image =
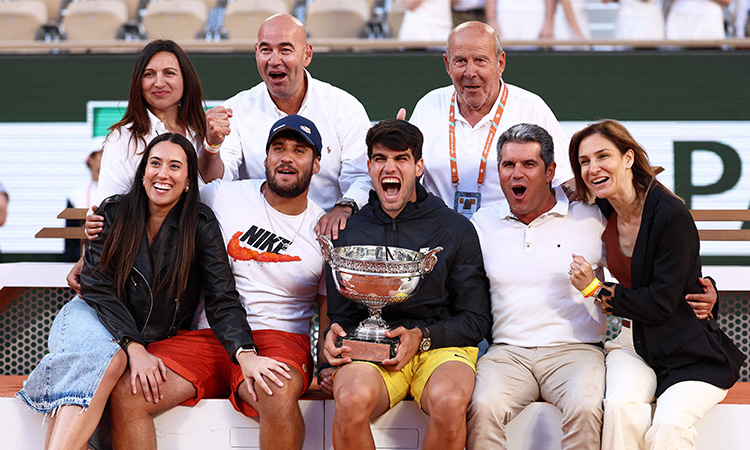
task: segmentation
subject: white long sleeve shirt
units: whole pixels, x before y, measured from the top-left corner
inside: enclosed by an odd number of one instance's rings
[[[340,197],[346,197],[355,200],[360,207],[365,205],[372,186],[368,175],[365,136],[371,124],[364,108],[358,100],[350,94],[327,83],[314,79],[306,70],[308,85],[307,92],[298,114],[311,120],[319,130],[323,146],[320,172],[312,177],[309,198],[326,211],[330,211]],[[266,144],[271,126],[287,114],[276,107],[265,85],[262,81],[253,88],[239,93],[225,102],[224,106],[232,109],[234,115],[230,120],[231,133],[227,135],[220,149],[220,155],[225,167],[223,179],[228,180],[245,179],[265,179],[264,160],[266,156]]]

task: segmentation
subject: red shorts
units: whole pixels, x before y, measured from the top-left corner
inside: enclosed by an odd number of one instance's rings
[[[191,382],[197,391],[196,397],[183,403],[183,405],[192,406],[204,398],[228,398],[236,410],[249,417],[254,417],[258,415],[256,410],[239,398],[238,389],[244,379],[240,366],[232,362],[225,350],[211,329],[190,331],[179,331],[177,336],[149,344],[148,351],[162,359],[165,365],[183,378]],[[305,387],[299,395],[303,395],[310,385],[312,378],[313,364],[310,348],[309,336],[274,330],[253,330],[253,339],[259,350],[259,355],[271,358],[291,366],[301,374],[305,382]]]

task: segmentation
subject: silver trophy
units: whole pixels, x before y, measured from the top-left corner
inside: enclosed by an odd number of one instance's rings
[[[421,252],[396,247],[358,245],[334,248],[329,238],[325,236],[318,237],[325,260],[331,267],[336,288],[345,298],[364,304],[369,310],[369,317],[363,321],[355,328],[347,331],[347,337],[337,337],[337,347],[346,346],[352,350],[341,356],[359,360],[378,362],[395,357],[399,340],[395,338],[388,338],[385,334],[390,328],[381,316],[382,307],[403,302],[412,297],[417,290],[423,277],[432,270],[437,261],[437,254],[443,247],[439,247]]]

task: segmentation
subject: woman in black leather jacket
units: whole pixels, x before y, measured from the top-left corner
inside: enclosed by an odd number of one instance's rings
[[[111,391],[126,368],[130,368],[132,387],[139,381],[147,400],[159,401],[159,383],[165,380],[166,369],[161,359],[147,352],[146,345],[173,336],[181,329],[188,329],[202,290],[204,295],[207,315],[214,331],[231,356],[241,346],[252,345],[252,337],[234,282],[218,224],[210,208],[199,202],[196,152],[188,140],[179,134],[166,133],[157,137],[149,144],[138,167],[132,187],[127,194],[110,197],[101,204],[98,211],[104,216],[104,229],[100,238],[92,240],[86,253],[81,280],[81,294],[63,307],[52,326],[49,341],[50,352],[32,373],[19,394],[33,409],[49,415],[51,419],[47,439],[48,448],[83,448],[95,429]]]

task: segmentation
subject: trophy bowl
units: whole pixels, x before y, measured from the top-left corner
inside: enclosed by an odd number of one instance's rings
[[[437,261],[437,255],[443,248],[439,247],[422,252],[393,247],[357,245],[334,248],[329,238],[321,235],[318,239],[326,262],[330,265],[337,290],[347,299],[364,304],[369,309],[369,316],[352,330],[348,330],[346,338],[337,338],[337,346],[345,345],[353,350],[345,355],[354,359],[378,362],[395,356],[398,342],[398,338],[388,338],[385,334],[390,328],[381,316],[382,308],[389,305],[401,303],[412,297],[417,290],[423,277],[431,271]]]

